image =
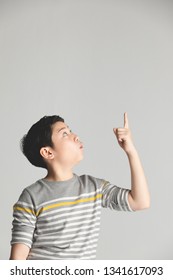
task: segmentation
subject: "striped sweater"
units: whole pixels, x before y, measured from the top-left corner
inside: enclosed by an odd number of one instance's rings
[[[104,180],[86,175],[78,176],[74,173],[73,178],[65,181],[51,182],[45,179],[41,179],[30,186],[24,189],[18,201],[14,206],[13,214],[14,218],[13,223],[11,244],[20,243],[27,245],[30,249],[28,260],[45,259],[95,259],[100,223],[101,207],[104,207],[121,211],[132,211],[129,205],[127,197],[129,190],[115,186]]]

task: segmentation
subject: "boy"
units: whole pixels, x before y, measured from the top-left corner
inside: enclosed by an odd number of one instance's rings
[[[131,173],[131,190],[121,188],[111,184],[104,180],[87,175],[78,176],[72,172],[74,166],[83,159],[83,145],[78,136],[72,132],[61,117],[57,116],[45,116],[32,126],[26,135],[22,138],[22,151],[27,158],[33,165],[47,169],[47,176],[24,189],[18,201],[14,206],[14,216],[12,233],[11,250],[10,260],[28,259],[32,260],[41,259],[94,259],[96,256],[96,250],[99,230],[101,206],[116,210],[129,211],[134,211],[143,209],[149,207],[150,199],[146,180],[138,154],[133,143],[128,123],[127,112],[124,115],[124,128],[113,128],[119,144],[126,153],[128,157]]]

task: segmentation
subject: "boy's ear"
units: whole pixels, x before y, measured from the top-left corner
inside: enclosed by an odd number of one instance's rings
[[[53,159],[54,157],[54,155],[52,149],[49,147],[43,147],[40,149],[40,153],[43,158],[48,159]]]

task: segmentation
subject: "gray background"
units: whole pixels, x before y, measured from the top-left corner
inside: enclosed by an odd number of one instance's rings
[[[85,144],[85,159],[73,170],[78,174],[86,173],[97,177],[104,178],[122,187],[130,187],[130,174],[127,157],[116,141],[112,129],[123,125],[123,113],[127,111],[135,144],[139,152],[146,174],[151,194],[151,209],[134,213],[122,213],[103,209],[100,235],[97,259],[173,259],[173,247],[172,198],[173,194],[172,173],[172,151],[173,135],[172,131],[173,73],[173,1],[136,0],[132,1],[128,0],[76,0],[18,1],[0,0],[0,73],[1,81],[0,85],[1,175],[1,193],[0,197],[1,225],[0,259],[9,259],[12,215],[12,207],[18,198],[23,188],[46,174],[44,170],[31,166],[19,150],[19,140],[32,124],[44,115],[53,114],[58,114],[64,117],[69,126],[81,137]]]

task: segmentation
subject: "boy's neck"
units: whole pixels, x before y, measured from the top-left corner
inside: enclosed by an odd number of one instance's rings
[[[51,168],[51,170],[49,167],[47,175],[45,178],[46,180],[53,181],[63,181],[71,179],[73,176],[73,171],[71,169],[67,170],[62,169],[60,170],[59,168],[55,170]]]

